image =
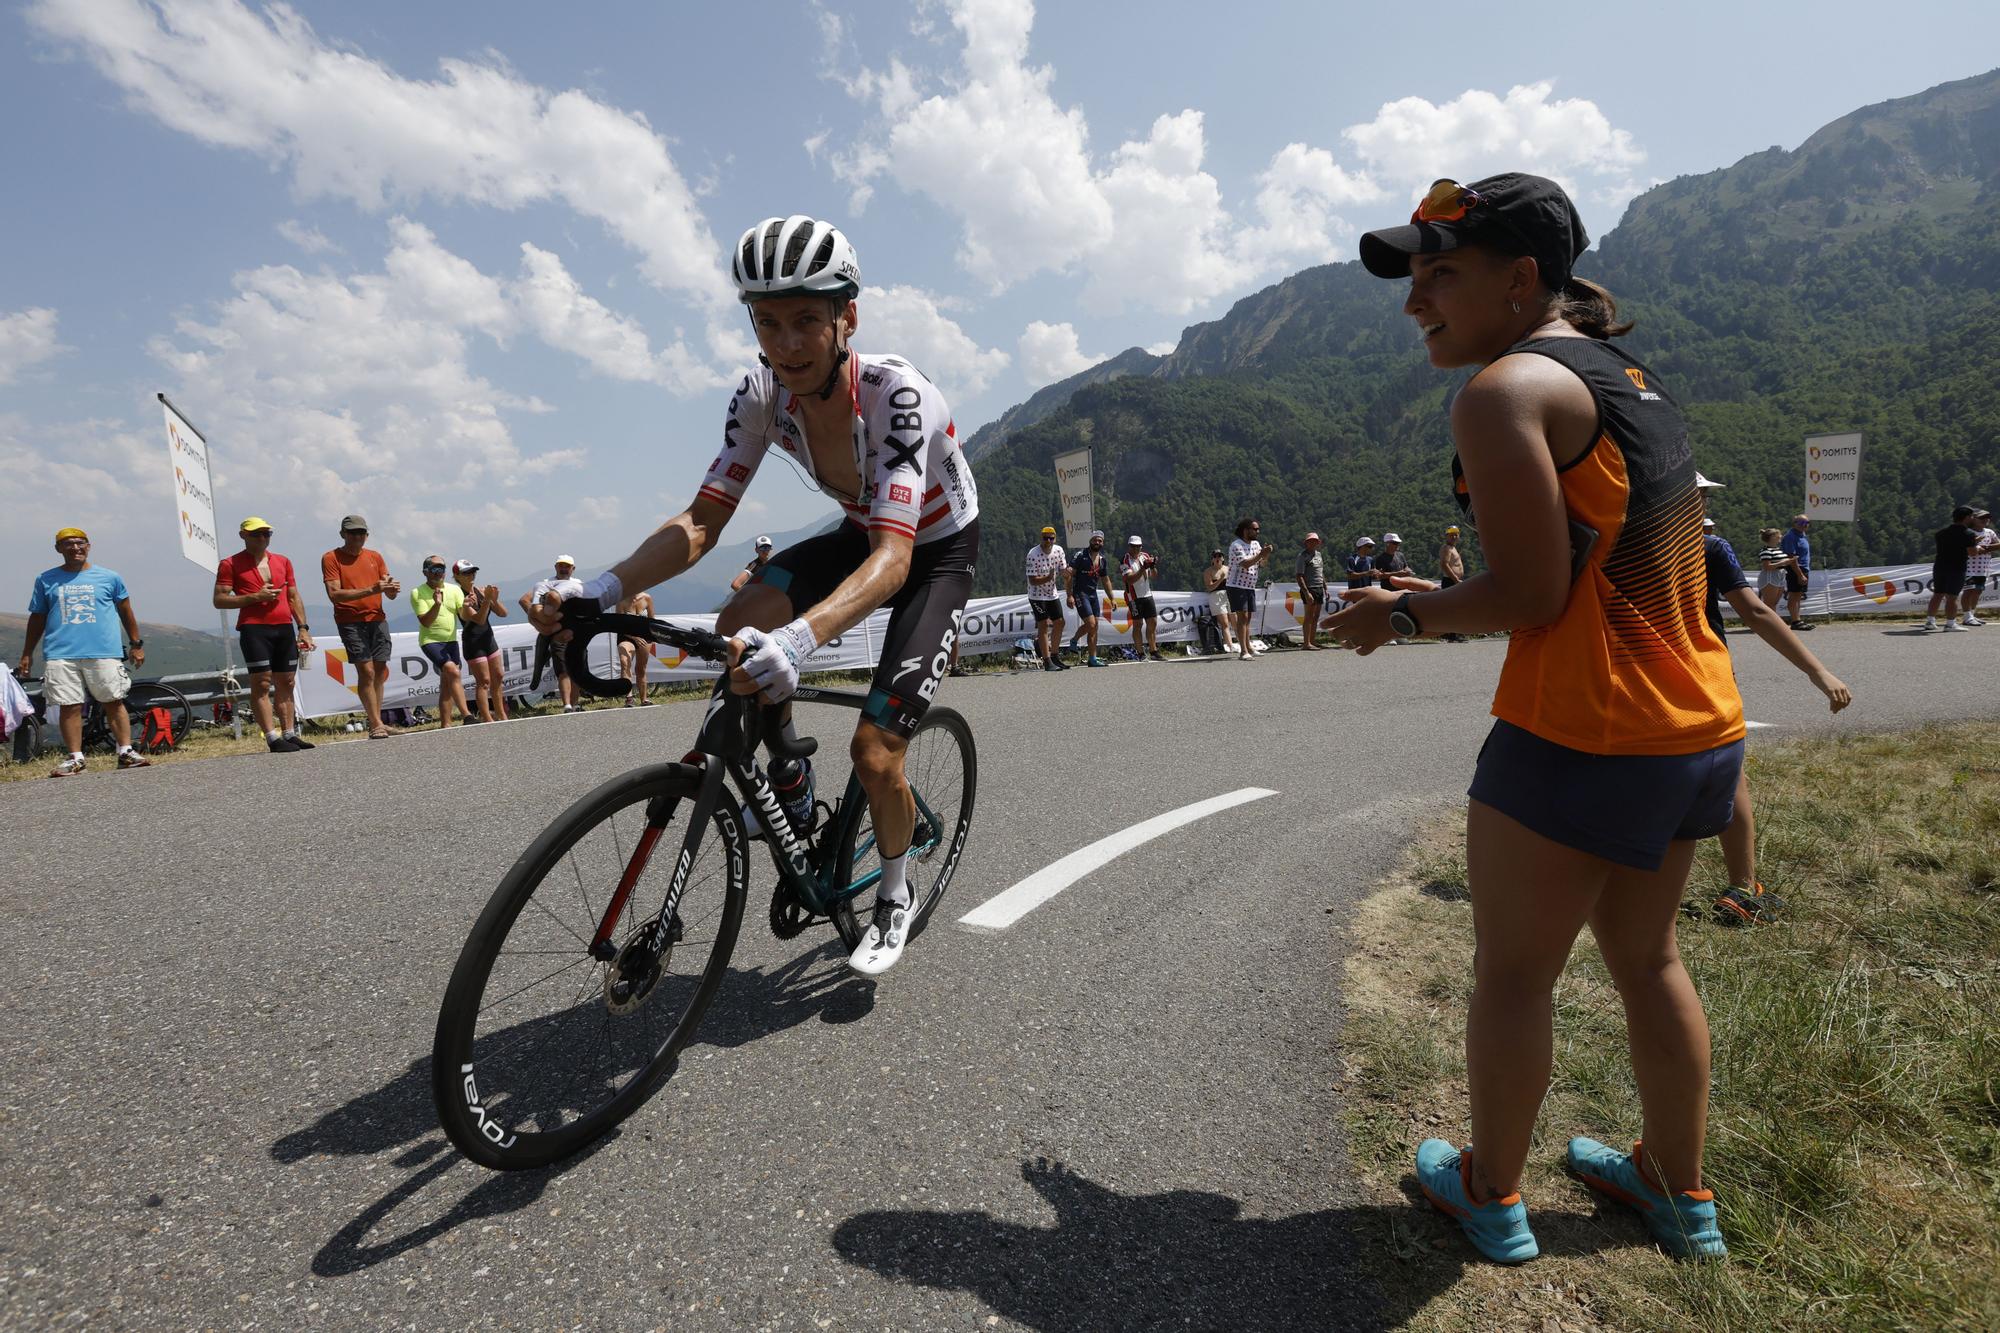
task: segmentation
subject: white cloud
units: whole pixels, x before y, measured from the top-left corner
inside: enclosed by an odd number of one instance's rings
[[[966,401],[978,396],[1011,361],[1007,352],[997,349],[983,349],[955,322],[942,313],[935,298],[916,287],[900,286],[889,288],[867,287],[858,302],[861,319],[853,341],[858,350],[900,355],[914,363],[944,391],[948,401]]]
[[[503,344],[521,322],[502,284],[458,255],[443,248],[429,228],[400,216],[391,220],[390,229],[393,244],[385,260],[385,272],[397,284],[396,300],[456,328],[476,329]]]
[[[78,46],[135,108],[202,142],[248,151],[288,167],[300,195],[345,198],[374,211],[394,200],[461,200],[507,209],[552,199],[599,220],[639,255],[650,281],[711,307],[726,304],[730,292],[716,260],[719,249],[665,141],[641,115],[604,104],[579,91],[554,92],[523,80],[497,61],[442,60],[436,80],[409,79],[349,46],[323,40],[296,11],[281,5],[259,13],[231,0],[187,0],[158,8],[131,0],[35,0],[26,11],[31,22],[54,39]]]
[[[279,235],[308,255],[340,252],[340,247],[316,228],[310,227],[294,219],[288,219],[277,225]]]
[[[1084,112],[1057,102],[1051,66],[1030,64],[1031,0],[942,0],[961,42],[959,70],[934,78],[900,63],[833,77],[853,96],[871,106],[881,122],[828,159],[859,210],[885,180],[929,198],[958,220],[962,266],[995,292],[1037,272],[1079,273],[1085,307],[1110,313],[1132,303],[1182,315],[1297,265],[1349,257],[1357,227],[1346,214],[1445,174],[1467,179],[1506,168],[1545,173],[1617,209],[1633,193],[1632,172],[1644,158],[1627,131],[1619,130],[1587,99],[1554,99],[1548,82],[1513,87],[1503,96],[1474,89],[1440,106],[1416,97],[1395,100],[1342,136],[1359,163],[1344,167],[1327,148],[1291,142],[1272,155],[1243,217],[1233,217],[1217,179],[1206,170],[1203,113],[1194,107],[1156,117],[1145,137],[1122,143],[1107,156],[1092,155]],[[844,27],[823,17],[831,48],[844,45]],[[808,143],[816,161],[828,140],[820,135]]]
[[[0,384],[11,383],[23,372],[71,349],[60,343],[57,337],[58,313],[53,308],[34,307],[0,316]]]
[[[1147,346],[1143,349],[1151,355],[1158,357],[1164,357],[1172,354],[1178,348],[1178,339],[1168,339]]]
[[[1595,102],[1577,98],[1553,99],[1553,83],[1543,81],[1511,87],[1504,96],[1474,88],[1439,106],[1417,96],[1385,103],[1371,121],[1344,129],[1342,136],[1376,177],[1416,192],[1440,176],[1468,181],[1501,171],[1525,171],[1555,178],[1575,195],[1588,186],[1604,187],[1614,195],[1641,165],[1645,156],[1628,131],[1616,129]]]
[[[579,357],[603,374],[630,381],[659,383],[682,394],[727,386],[728,378],[706,367],[683,344],[677,342],[655,355],[643,329],[634,320],[614,312],[584,292],[554,253],[523,243],[520,276],[510,287],[510,298],[530,327],[550,346]]]
[[[1037,319],[1027,326],[1018,342],[1021,371],[1031,387],[1036,388],[1070,377],[1105,359],[1102,355],[1085,354],[1080,350],[1078,333],[1070,323],[1051,324]]]

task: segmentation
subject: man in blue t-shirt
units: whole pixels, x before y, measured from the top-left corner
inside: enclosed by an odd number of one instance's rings
[[[1802,607],[1805,595],[1808,590],[1811,566],[1811,546],[1808,534],[1811,522],[1810,518],[1803,514],[1795,516],[1790,528],[1781,540],[1781,549],[1788,555],[1795,557],[1795,567],[1787,570],[1786,603],[1788,626],[1796,631],[1809,630],[1814,627],[1803,620]]]
[[[1104,533],[1099,530],[1092,532],[1089,545],[1071,559],[1071,585],[1066,600],[1077,612],[1080,622],[1077,635],[1088,640],[1087,667],[1101,667],[1107,665],[1098,655],[1098,622],[1101,611],[1100,585],[1109,578]]]
[[[124,581],[117,573],[89,564],[90,539],[81,528],[66,527],[56,533],[55,546],[64,563],[39,575],[32,586],[24,643],[16,674],[26,678],[38,643],[44,648],[44,699],[59,706],[59,726],[68,753],[50,776],[72,776],[85,771],[81,726],[86,693],[100,704],[117,743],[120,769],[150,766],[131,745],[129,717],[123,701],[131,685],[122,640],[129,640],[133,664],[144,664],[144,647]]]

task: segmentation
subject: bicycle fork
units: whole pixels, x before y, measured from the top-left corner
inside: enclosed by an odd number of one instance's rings
[[[649,805],[647,823],[603,915],[587,951],[600,961],[612,961],[617,952],[610,939],[634,887],[643,873],[658,842],[671,819],[676,799],[657,798]],[[676,910],[685,889],[704,831],[705,820],[698,817],[690,819],[665,899],[648,928],[669,931],[677,921]],[[713,755],[696,755],[702,766],[701,792],[695,802],[697,814],[711,810],[720,796],[722,763]],[[675,942],[667,938],[662,944]]]

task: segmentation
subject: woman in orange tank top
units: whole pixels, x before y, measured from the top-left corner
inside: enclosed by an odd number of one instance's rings
[[[1625,1005],[1643,1116],[1643,1143],[1628,1155],[1586,1138],[1571,1139],[1566,1167],[1587,1185],[1638,1209],[1661,1244],[1681,1255],[1725,1252],[1701,1170],[1710,1069],[1706,1017],[1676,950],[1675,923],[1697,840],[1726,828],[1740,764],[1744,720],[1723,644],[1706,622],[1701,509],[1685,420],[1663,383],[1609,339],[1624,332],[1609,294],[1571,273],[1588,240],[1568,196],[1547,179],[1510,173],[1466,185],[1436,182],[1407,225],[1364,235],[1360,257],[1373,274],[1412,280],[1405,305],[1438,368],[1480,367],[1453,400],[1454,478],[1468,521],[1476,521],[1487,572],[1441,591],[1356,590],[1328,628],[1365,655],[1395,635],[1512,632],[1470,796],[1468,862],[1477,944],[1466,1042],[1473,1152],[1433,1138],[1417,1149],[1418,1183],[1490,1259],[1519,1263],[1539,1252],[1518,1189],[1552,1065],[1552,995],[1577,933],[1589,925]]]

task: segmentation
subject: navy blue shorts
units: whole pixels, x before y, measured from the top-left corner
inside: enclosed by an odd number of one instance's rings
[[[1255,590],[1251,589],[1229,586],[1226,590],[1231,613],[1247,613],[1253,611],[1255,606]]]
[[[1101,593],[1097,590],[1087,590],[1074,591],[1075,605],[1080,619],[1087,620],[1101,615]]]
[[[442,675],[442,669],[446,663],[459,666],[463,665],[459,643],[455,640],[440,640],[420,644],[420,651]]]
[[[1743,741],[1689,755],[1593,755],[1550,742],[1506,721],[1497,721],[1481,750],[1468,795],[1554,842],[1645,872],[1659,869],[1672,841],[1716,837],[1729,825],[1743,757]]]

